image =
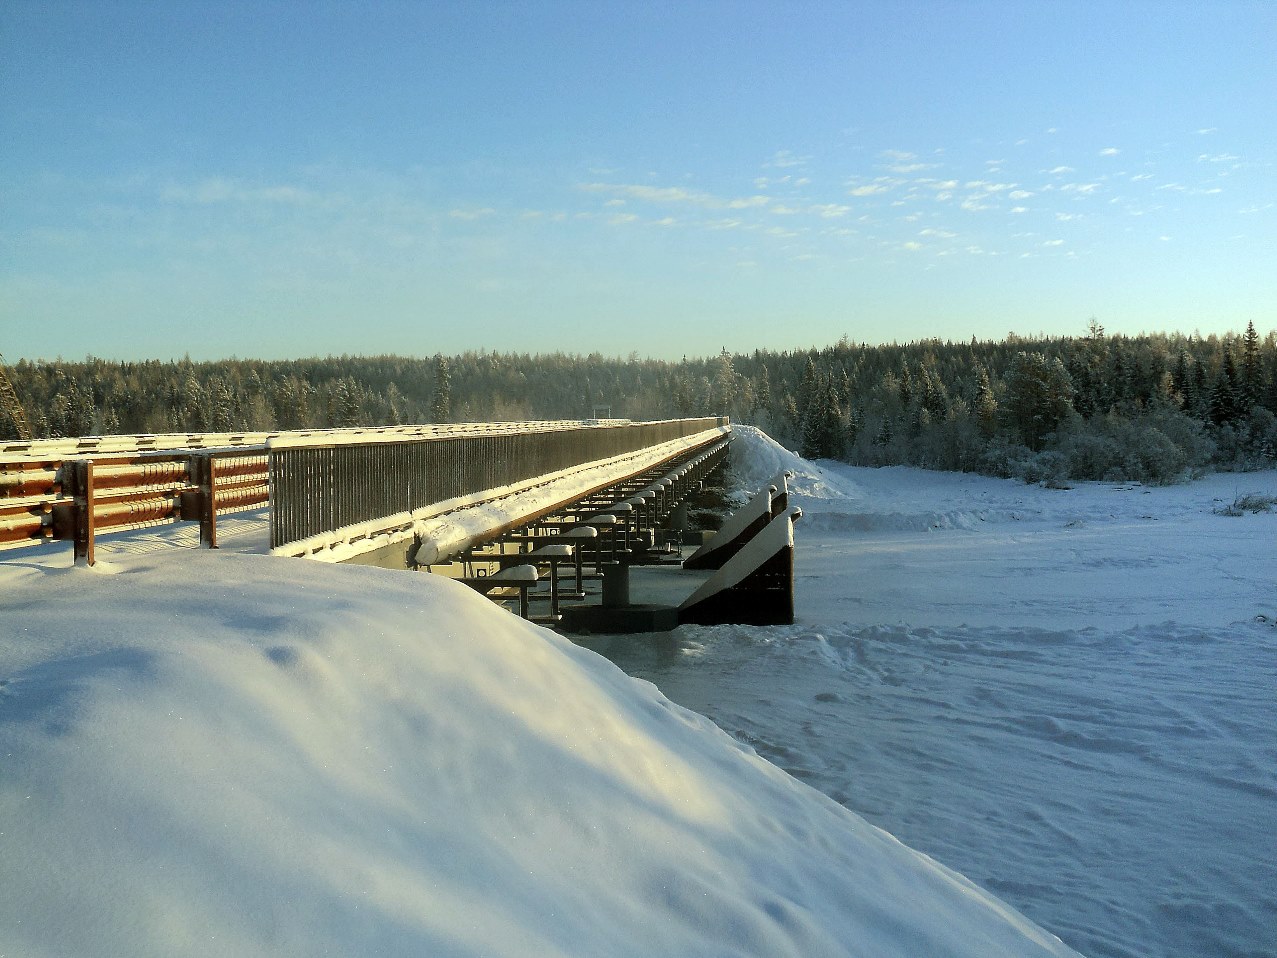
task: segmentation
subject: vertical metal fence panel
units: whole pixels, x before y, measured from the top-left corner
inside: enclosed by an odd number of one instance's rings
[[[269,472],[271,546],[275,547],[348,526],[406,512],[457,497],[521,482],[590,462],[626,454],[723,425],[725,419],[705,418],[649,423],[468,436],[454,436],[395,442],[368,442],[347,445],[294,447],[270,451]]]

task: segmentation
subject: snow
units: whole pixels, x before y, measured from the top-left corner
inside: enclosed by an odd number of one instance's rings
[[[905,846],[588,650],[503,612],[463,586],[441,577],[243,554],[169,550],[152,553],[117,552],[94,568],[59,568],[54,558],[14,558],[0,564],[0,770],[0,954],[28,956],[290,955],[577,956],[1067,955],[1067,947],[961,876]]]
[[[618,642],[607,650],[613,658],[799,778],[994,892],[1092,958],[1276,955],[1277,937],[1277,512],[1236,517],[1218,514],[1241,494],[1277,495],[1277,473],[1221,474],[1171,488],[1097,483],[1056,490],[985,477],[804,462],[756,432],[738,426],[733,462],[745,487],[764,486],[780,467],[792,470],[790,502],[804,509],[796,534],[797,625],[762,629],[684,626],[673,649]]]
[[[1097,483],[1059,491],[980,477],[807,463],[740,426],[732,457],[744,484],[763,485],[788,468],[791,504],[805,513],[795,530],[798,624],[784,627],[680,627],[672,644],[622,637],[606,649],[637,681],[600,656],[508,614],[459,584],[437,577],[260,555],[261,518],[229,523],[225,550],[161,549],[158,531],[102,539],[96,568],[68,568],[64,553],[7,553],[0,579],[0,955],[359,955],[504,956],[1062,955],[1121,956],[1272,956],[1277,935],[1277,628],[1277,513],[1228,517],[1214,511],[1247,491],[1277,495],[1277,474],[1224,475],[1169,489]]]

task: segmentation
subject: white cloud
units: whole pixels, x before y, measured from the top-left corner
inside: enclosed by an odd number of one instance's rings
[[[915,241],[908,241],[903,244],[903,249],[911,251],[916,251],[921,250],[924,248],[923,244]]]
[[[1048,247],[1058,247],[1064,245],[1064,239],[1054,239],[1043,242],[1041,246]]]
[[[1061,165],[1063,166],[1057,166],[1049,170],[1044,170],[1043,172],[1049,175],[1060,175],[1076,171],[1071,167]]]
[[[1013,214],[1022,214],[1027,212],[1030,210],[1026,207],[1022,206],[1018,206],[1011,208],[1010,212]]]
[[[638,214],[628,213],[618,213],[609,218],[608,222],[612,225],[621,225],[631,223],[639,219]]]
[[[811,211],[823,218],[836,218],[844,216],[851,211],[851,207],[845,205],[833,204],[819,204],[811,207]]]
[[[689,190],[681,187],[662,187],[639,184],[586,183],[579,185],[579,189],[589,192],[618,194],[622,197],[657,204],[689,204],[711,209],[744,209],[765,206],[771,201],[769,197],[761,195],[726,200],[705,192]],[[619,202],[615,197],[604,205],[615,206]]]
[[[761,195],[757,195],[745,198],[740,198],[731,200],[726,203],[726,208],[735,210],[736,209],[756,208],[767,205],[770,201],[769,197]]]
[[[1223,163],[1226,162],[1235,162],[1241,159],[1239,156],[1225,153],[1219,154],[1202,154],[1197,157],[1197,162]]]
[[[677,225],[678,221],[674,218],[668,216],[658,220],[653,221],[652,225],[664,227],[669,227]]]
[[[799,208],[782,205],[774,205],[770,208],[770,212],[777,215],[794,215],[802,212]]]
[[[918,235],[923,236],[945,239],[955,238],[957,234],[946,230],[934,228],[926,228],[920,231]]]
[[[1115,156],[1120,154],[1121,150],[1115,147],[1109,147],[1100,150],[1098,154],[1100,156]]]
[[[860,197],[875,195],[885,193],[890,191],[891,187],[883,184],[869,184],[855,187],[849,190],[849,194],[853,196]]]
[[[1197,135],[1210,135],[1215,133],[1219,130],[1215,127],[1211,127],[1209,128],[1203,128],[1196,131]]]
[[[1016,200],[1020,200],[1029,198],[1033,196],[1034,192],[1018,189],[1009,193],[1009,198]]]

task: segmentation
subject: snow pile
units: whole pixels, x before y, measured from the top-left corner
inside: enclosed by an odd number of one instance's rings
[[[284,559],[195,552],[118,559],[111,569],[57,569],[23,558],[0,563],[0,952],[22,956],[189,955],[635,956],[666,955],[1060,955],[1072,953],[1001,902],[777,769],[699,717],[583,649],[509,615],[455,583],[427,576]]]
[[[736,437],[732,446],[731,469],[734,482],[748,493],[756,492],[771,482],[781,472],[790,473],[789,486],[790,491],[801,495],[812,502],[826,501],[839,504],[860,499],[863,493],[854,482],[842,475],[801,458],[755,427],[735,424],[733,431]]]
[[[885,529],[929,530],[934,529],[972,528],[987,519],[987,510],[971,509],[971,502],[954,503],[953,508],[940,511],[925,508],[926,499],[910,497],[908,488],[909,480],[921,470],[893,467],[876,472],[900,477],[901,485],[894,509],[884,509],[882,501],[869,502],[862,484],[852,477],[844,465],[831,461],[816,463],[801,458],[755,427],[735,426],[736,439],[733,445],[732,466],[733,481],[742,489],[742,499],[766,485],[781,471],[789,472],[788,488],[802,503],[805,527],[812,530],[849,533]]]

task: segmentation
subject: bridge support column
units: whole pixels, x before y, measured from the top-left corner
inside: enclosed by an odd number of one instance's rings
[[[603,564],[602,599],[602,605],[606,608],[624,608],[630,606],[630,566],[622,561]]]

